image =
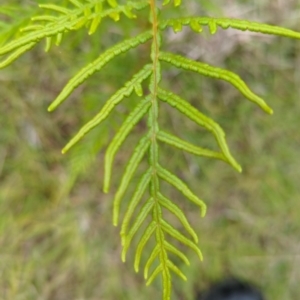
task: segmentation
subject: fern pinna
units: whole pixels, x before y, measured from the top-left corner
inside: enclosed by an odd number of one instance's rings
[[[140,98],[138,105],[134,107],[108,146],[105,157],[104,176],[104,193],[109,191],[113,164],[115,155],[130,132],[141,119],[148,116],[148,130],[135,147],[127,165],[114,199],[113,212],[113,225],[118,226],[120,203],[141,161],[148,156],[149,168],[141,177],[129,202],[121,224],[122,260],[125,261],[127,252],[136,233],[143,226],[147,227],[137,243],[133,268],[138,272],[143,251],[150,237],[155,238],[155,245],[145,264],[144,273],[148,285],[160,274],[163,285],[163,300],[171,299],[171,273],[175,273],[186,281],[186,277],[172,261],[172,256],[178,256],[184,263],[189,264],[187,256],[171,242],[169,236],[194,250],[202,261],[202,254],[198,246],[198,237],[182,210],[160,190],[160,181],[166,181],[201,209],[201,217],[205,216],[207,205],[190,190],[186,183],[165,168],[159,158],[159,144],[164,143],[196,155],[222,160],[241,173],[241,168],[231,154],[222,129],[215,121],[206,116],[184,99],[170,91],[161,88],[163,61],[181,69],[196,72],[202,75],[227,81],[240,91],[246,98],[260,106],[267,113],[272,114],[272,110],[259,96],[252,92],[243,80],[235,73],[172,53],[163,51],[162,42],[163,33],[169,26],[176,32],[182,31],[183,26],[188,26],[197,33],[201,33],[204,26],[208,26],[210,33],[214,34],[218,28],[224,29],[231,28],[300,39],[300,33],[284,28],[244,20],[204,17],[186,17],[170,19],[161,19],[159,11],[168,8],[169,0],[160,1],[154,0],[128,1],[102,0],[69,0],[69,7],[52,4],[44,4],[39,7],[48,12],[33,17],[30,24],[22,29],[20,36],[0,47],[0,55],[5,57],[0,63],[0,67],[4,68],[44,39],[46,43],[45,51],[49,51],[53,42],[58,46],[61,42],[64,34],[84,28],[88,28],[88,33],[92,35],[106,18],[111,18],[116,22],[122,17],[134,20],[140,11],[149,10],[149,28],[135,36],[128,38],[108,49],[92,62],[81,69],[67,84],[49,107],[49,111],[56,109],[72,92],[78,86],[120,54],[150,41],[149,60],[135,75],[110,97],[97,115],[80,129],[62,151],[66,152],[96,126],[100,125],[119,103],[135,92]],[[159,108],[159,101],[164,101],[193,121],[213,134],[220,148],[220,152],[215,152],[192,144],[161,129],[158,122]],[[168,210],[178,218],[187,233],[183,234],[164,219],[163,210]],[[147,190],[149,195],[148,200],[143,203],[140,210],[135,212]],[[142,84],[148,80],[148,91],[144,93]],[[181,0],[173,0],[174,5],[180,7]],[[154,261],[158,266],[153,269]]]

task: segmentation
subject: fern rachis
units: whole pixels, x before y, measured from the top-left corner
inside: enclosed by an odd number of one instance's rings
[[[169,8],[170,0],[158,1],[154,0],[124,1],[120,4],[115,0],[69,0],[70,6],[66,7],[53,4],[45,4],[39,6],[49,12],[45,15],[42,14],[32,18],[32,23],[22,29],[22,35],[0,47],[0,56],[4,57],[0,63],[0,69],[7,66],[42,40],[46,41],[45,51],[49,51],[54,39],[56,45],[60,45],[64,34],[87,27],[90,35],[95,33],[105,18],[111,17],[116,22],[122,16],[134,20],[140,10],[147,10],[149,15],[148,29],[133,37],[127,38],[108,49],[92,62],[80,70],[67,84],[49,107],[49,111],[53,111],[81,84],[112,61],[115,57],[147,42],[151,43],[149,60],[138,72],[110,97],[96,116],[81,128],[78,132],[63,149],[64,154],[95,127],[100,125],[113,111],[115,106],[135,92],[140,98],[139,103],[132,110],[108,146],[105,157],[104,170],[104,192],[109,192],[114,157],[126,138],[141,119],[147,118],[148,129],[135,147],[127,165],[114,199],[113,214],[113,223],[116,227],[119,222],[119,212],[122,199],[141,161],[147,157],[149,166],[142,176],[128,204],[121,224],[122,260],[125,261],[127,252],[138,230],[150,219],[137,245],[134,267],[138,272],[143,250],[150,239],[155,238],[155,245],[145,264],[144,275],[149,285],[160,273],[163,281],[163,300],[171,299],[171,274],[175,273],[186,281],[186,277],[172,261],[173,255],[178,256],[184,263],[189,264],[187,256],[171,243],[170,237],[193,249],[202,261],[202,254],[198,246],[198,237],[184,213],[174,202],[161,192],[160,185],[161,181],[166,181],[179,191],[189,200],[199,207],[202,217],[206,212],[206,204],[192,192],[186,183],[163,167],[164,163],[159,160],[160,143],[164,143],[182,150],[201,156],[222,160],[240,172],[241,168],[231,154],[222,128],[213,120],[206,116],[187,101],[172,92],[161,87],[163,65],[167,63],[184,70],[198,73],[203,76],[224,80],[240,91],[242,95],[259,106],[268,113],[272,114],[272,110],[263,99],[254,93],[238,75],[230,71],[189,59],[177,54],[165,52],[162,45],[164,29],[171,26],[176,33],[186,26],[198,33],[202,33],[203,26],[208,26],[211,34],[215,33],[219,27],[224,30],[230,28],[283,36],[300,39],[300,33],[284,28],[244,20],[204,17],[184,17],[164,20],[159,15],[160,10]],[[211,132],[220,148],[220,153],[191,144],[160,128],[158,120],[160,101],[166,102],[198,125]],[[181,233],[165,220],[162,210],[169,210],[181,223],[187,235]],[[148,92],[144,95],[142,84],[148,81]],[[150,275],[150,269],[156,260],[158,264]],[[147,200],[140,204],[145,193],[149,194]],[[174,0],[174,6],[180,6],[181,0]],[[141,206],[140,212],[136,212],[138,206]]]

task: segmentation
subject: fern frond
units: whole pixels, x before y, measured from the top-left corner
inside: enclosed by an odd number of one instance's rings
[[[48,111],[52,111],[58,107],[73,91],[76,87],[86,80],[93,74],[98,71],[109,62],[118,55],[122,54],[135,47],[149,40],[152,36],[152,32],[145,32],[133,38],[125,40],[108,49],[94,61],[83,68],[70,80],[57,97],[48,108]]]
[[[260,96],[256,95],[238,75],[230,71],[189,59],[179,55],[162,51],[162,31],[171,26],[175,32],[180,32],[185,25],[197,32],[202,32],[204,26],[208,26],[211,34],[215,34],[219,27],[223,29],[231,28],[300,39],[300,33],[286,28],[242,20],[224,18],[196,17],[178,18],[163,20],[159,11],[171,3],[175,6],[181,6],[181,0],[163,0],[161,5],[155,0],[126,1],[108,0],[68,0],[61,4],[43,4],[39,6],[45,13],[31,18],[31,22],[22,28],[18,37],[0,47],[0,69],[6,67],[41,41],[45,41],[45,51],[49,51],[52,45],[60,45],[65,34],[85,27],[89,35],[94,34],[105,19],[110,18],[117,22],[122,16],[133,21],[139,12],[147,7],[149,14],[149,22],[140,22],[148,27],[136,36],[126,39],[103,52],[92,62],[85,66],[72,77],[49,107],[49,111],[56,109],[75,89],[119,55],[151,40],[149,62],[107,100],[97,115],[84,125],[62,150],[64,154],[93,129],[107,119],[118,104],[133,93],[140,97],[137,104],[131,111],[112,139],[105,153],[104,166],[104,193],[109,191],[114,160],[115,156],[127,137],[144,117],[148,114],[147,131],[138,142],[126,166],[114,199],[113,208],[113,225],[119,224],[119,218],[121,202],[135,173],[145,156],[148,158],[148,166],[142,175],[125,210],[121,225],[120,233],[122,246],[122,260],[125,261],[127,253],[142,226],[146,228],[140,236],[135,250],[134,269],[138,272],[144,248],[149,241],[154,242],[153,250],[144,265],[144,274],[147,286],[160,275],[163,286],[163,300],[171,300],[171,279],[173,272],[186,281],[185,274],[172,262],[172,255],[179,258],[189,266],[189,261],[185,254],[176,247],[176,241],[194,250],[202,261],[202,254],[198,246],[198,236],[183,211],[167,196],[161,190],[161,181],[167,182],[190,201],[199,206],[202,218],[206,212],[206,204],[178,177],[161,166],[159,151],[160,142],[176,148],[200,156],[221,160],[227,163],[241,173],[241,168],[232,155],[227,144],[225,134],[220,125],[177,95],[160,87],[164,61],[178,68],[195,72],[205,76],[226,81],[232,85],[249,100],[260,106],[263,110],[271,114],[272,110]],[[159,122],[160,100],[175,108],[190,120],[212,133],[220,149],[218,152],[200,147],[160,129]],[[80,173],[83,166],[93,161],[95,147],[91,144],[80,151],[78,168],[73,171],[73,180]],[[164,215],[166,211],[176,217],[181,224],[185,234],[167,222]],[[92,147],[93,151],[89,158],[82,153]],[[9,38],[0,36],[0,43],[6,42]],[[149,77],[147,89],[143,89],[143,84]],[[5,24],[0,21],[0,35]],[[174,245],[168,241],[170,235],[175,241]],[[6,8],[0,8],[1,13]],[[147,196],[147,201],[141,200]]]
[[[15,40],[14,40],[0,48],[0,55],[4,55],[21,47],[30,43],[34,43],[36,44],[41,40],[44,38],[54,36],[60,33],[65,31],[69,28],[67,23],[60,23],[55,26],[39,27],[34,31],[29,33]]]
[[[226,158],[223,153],[220,153],[207,149],[196,146],[177,137],[161,130],[160,130],[157,136],[158,140],[165,143],[175,147],[179,149],[184,150],[190,153],[200,156],[209,157],[209,158],[218,159],[224,161],[228,163],[227,159]]]
[[[162,30],[169,26],[175,28],[174,31],[179,31],[175,29],[178,28],[179,24],[184,25],[189,25],[194,31],[198,32],[202,32],[202,26],[208,26],[210,30],[211,34],[215,34],[218,26],[224,29],[232,28],[244,31],[249,31],[261,33],[281,36],[293,38],[300,39],[300,33],[286,28],[262,23],[245,20],[234,19],[226,18],[198,17],[188,17],[184,18],[177,18],[165,20],[159,23]]]
[[[167,62],[177,67],[187,70],[193,71],[206,76],[218,79],[221,79],[230,83],[238,89],[246,98],[260,106],[266,113],[272,114],[273,110],[266,104],[264,100],[255,94],[251,91],[243,80],[236,74],[232,72],[203,63],[199,62],[196,62],[192,60],[179,55],[168,53],[160,52],[160,60]]]

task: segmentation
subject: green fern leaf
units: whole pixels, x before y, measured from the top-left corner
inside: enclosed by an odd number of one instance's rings
[[[134,152],[129,161],[126,167],[126,169],[122,177],[121,182],[117,191],[115,195],[114,201],[113,214],[113,223],[116,227],[118,223],[119,213],[120,203],[125,192],[133,176],[133,175],[141,161],[145,155],[147,150],[149,149],[150,143],[150,138],[147,134],[147,136],[143,137],[138,144],[134,150]]]
[[[160,273],[163,271],[163,267],[164,266],[161,265],[157,266],[155,270],[153,272],[148,280],[147,280],[146,284],[148,287],[159,274]]]
[[[191,241],[183,235],[177,230],[172,226],[164,220],[161,220],[161,225],[164,231],[165,231],[173,237],[179,241],[192,249],[196,252],[198,256],[201,261],[203,260],[203,257],[201,252],[197,245]]]
[[[132,239],[147,217],[153,208],[154,204],[154,202],[153,198],[149,198],[145,203],[138,214],[136,219],[130,230],[128,234],[123,234],[123,236],[121,231],[121,235],[123,247],[122,255],[123,259],[121,260],[125,261],[126,257],[126,254],[130,245]],[[124,219],[125,221],[125,216]],[[123,223],[124,225],[124,220]]]
[[[145,192],[150,183],[151,177],[151,169],[149,169],[141,178],[134,195],[133,196],[127,208],[123,221],[121,229],[121,233],[120,233],[122,238],[123,244],[127,237],[127,230],[131,219],[135,209]],[[127,249],[123,248],[125,249],[124,256],[125,254]]]
[[[175,266],[169,259],[167,262],[167,265],[171,270],[185,281],[187,281],[187,279],[185,275],[180,271],[180,269]]]
[[[81,9],[83,6],[83,5],[80,1],[76,0],[69,0],[70,4],[71,3],[76,7]],[[103,2],[102,0],[101,2]]]
[[[47,23],[44,25],[35,27],[34,31],[27,32],[27,29],[24,30],[27,34],[15,40],[14,40],[0,48],[0,56],[7,54],[30,43],[36,44],[45,38],[48,38],[47,44],[45,48],[47,52],[50,48],[50,37],[57,36],[70,31],[79,29],[85,25],[91,22],[89,33],[94,33],[94,32],[102,19],[106,17],[118,15],[122,12],[128,17],[130,11],[134,9],[138,10],[142,9],[146,6],[145,2],[140,3],[130,2],[126,5],[104,10],[101,10],[99,5],[102,1],[93,1],[84,5],[75,5],[76,9],[68,9],[62,6],[51,4],[41,4],[40,8],[46,9],[57,12],[61,15],[57,17],[49,15],[32,17],[32,21]],[[91,12],[95,9],[95,13]],[[130,15],[134,18],[133,14]],[[78,2],[72,2],[73,4]]]
[[[138,244],[135,257],[134,266],[136,272],[140,271],[139,270],[139,265],[141,257],[142,252],[144,247],[150,238],[152,234],[153,234],[156,227],[157,226],[155,221],[152,221],[147,227],[144,232]]]
[[[53,4],[40,4],[39,7],[43,9],[47,9],[53,11],[63,14],[68,15],[71,13],[71,10],[68,9],[64,7]]]
[[[168,53],[160,52],[160,60],[165,61],[172,64],[177,67],[196,72],[209,77],[220,79],[224,80],[230,83],[234,86],[247,98],[261,107],[265,111],[271,115],[274,111],[266,104],[264,100],[255,94],[250,90],[242,79],[237,75],[227,70],[211,66],[210,65],[194,61],[181,56]]]
[[[200,156],[208,157],[210,158],[222,160],[226,162],[228,162],[226,158],[223,153],[220,153],[203,148],[196,146],[181,139],[175,136],[170,134],[160,130],[157,136],[158,140],[159,140],[165,143],[178,148],[179,149],[184,150],[190,153]]]
[[[181,0],[174,0],[174,6],[176,7],[181,5]],[[164,0],[163,3],[163,5],[166,5],[170,3],[170,0]]]
[[[108,4],[112,7],[114,8],[118,6],[118,4],[116,0],[107,0]]]
[[[144,278],[147,279],[148,279],[148,276],[149,270],[154,261],[157,257],[158,256],[160,251],[159,246],[159,244],[156,244],[156,245],[152,251],[148,259],[144,268]]]
[[[72,147],[80,140],[90,131],[95,127],[105,120],[116,105],[120,103],[124,98],[125,96],[129,96],[132,92],[134,87],[149,77],[152,71],[152,65],[145,65],[140,71],[136,73],[130,81],[129,81],[110,98],[105,104],[99,113],[90,121],[79,130],[79,131],[72,139],[63,149],[62,152],[65,153]]]
[[[181,179],[161,166],[159,159],[160,142],[196,155],[224,161],[241,173],[241,168],[230,152],[223,129],[213,120],[202,113],[187,101],[172,93],[161,88],[161,84],[163,62],[167,62],[178,68],[195,72],[205,76],[226,81],[239,90],[246,98],[255,103],[268,113],[272,114],[272,110],[263,99],[251,91],[244,81],[235,73],[178,55],[162,51],[162,32],[168,27],[172,27],[175,33],[187,26],[200,34],[206,25],[211,34],[215,34],[219,28],[224,29],[231,28],[300,39],[300,33],[285,28],[254,22],[224,18],[198,17],[175,18],[165,20],[159,12],[172,2],[174,6],[181,6],[181,0],[163,0],[160,6],[156,0],[124,1],[122,5],[115,0],[69,0],[64,4],[41,4],[40,8],[47,11],[45,15],[38,14],[21,30],[19,36],[8,34],[9,37],[15,36],[15,39],[0,47],[0,69],[9,65],[40,42],[45,40],[45,51],[49,51],[53,44],[60,45],[65,34],[85,27],[89,35],[94,34],[105,19],[110,18],[117,22],[122,17],[128,18],[133,23],[140,11],[147,7],[149,14],[149,22],[144,26],[148,28],[136,36],[125,40],[108,49],[92,62],[81,69],[65,86],[47,110],[53,111],[82,83],[119,55],[151,40],[150,62],[146,65],[108,99],[98,114],[84,125],[62,150],[64,154],[93,129],[104,121],[118,104],[133,93],[140,97],[138,104],[131,111],[111,141],[106,151],[104,165],[104,193],[109,191],[113,164],[115,156],[125,140],[140,120],[148,113],[148,130],[136,145],[128,162],[115,196],[113,207],[113,225],[118,225],[121,201],[137,169],[145,156],[147,156],[149,166],[137,185],[129,202],[126,207],[120,230],[122,246],[122,260],[125,261],[127,252],[141,227],[147,226],[137,243],[134,261],[134,270],[138,272],[143,250],[151,238],[155,243],[152,251],[145,263],[144,274],[147,286],[160,275],[162,280],[164,300],[171,300],[171,279],[173,272],[186,281],[185,275],[171,260],[172,256],[176,256],[189,266],[189,261],[185,254],[168,241],[169,236],[194,250],[202,261],[202,254],[198,246],[198,237],[183,211],[168,197],[162,194],[160,186],[161,180],[165,181],[182,193],[184,197],[200,207],[202,217],[206,212],[206,205]],[[199,147],[160,129],[159,120],[160,101],[164,101],[179,111],[189,119],[212,133],[220,149],[219,152]],[[74,172],[73,179],[84,169],[84,165],[92,163],[95,152],[89,157],[84,157],[83,150],[77,149],[80,153],[74,156],[74,164],[78,165]],[[186,233],[181,233],[165,220],[164,215],[166,211],[176,216]],[[147,90],[143,88],[144,81],[150,77]],[[0,35],[5,25],[0,21]],[[1,44],[8,38],[0,36]],[[148,275],[155,262],[157,267]],[[142,199],[147,193],[148,199],[142,203]],[[92,147],[85,145],[84,150]],[[0,12],[6,11],[4,6]]]
[[[192,193],[185,183],[184,183],[177,177],[165,169],[158,165],[157,170],[158,176],[175,187],[177,189],[185,196],[191,201],[193,202],[201,208],[201,216],[204,217],[206,213],[206,207],[205,203],[201,200],[194,194]],[[172,209],[169,205],[168,208],[171,212],[173,210]],[[185,221],[180,219],[183,224],[184,222]]]
[[[197,235],[189,223],[187,219],[181,209],[175,204],[170,200],[161,194],[158,194],[159,203],[175,215],[180,221],[185,228],[190,234],[193,238],[196,244],[197,242],[198,244],[198,237]]]
[[[69,28],[67,24],[60,24],[55,27],[43,27],[40,29],[35,30],[37,31],[30,32],[26,35],[16,40],[14,40],[6,45],[0,48],[0,55],[4,55],[21,47],[30,43],[37,43],[44,38],[57,35],[57,34],[65,31]]]
[[[92,19],[90,27],[88,34],[91,35],[96,32],[97,29],[102,19],[101,15],[100,14],[102,10],[102,6],[100,2],[99,4],[95,6],[95,12],[96,16]]]
[[[21,47],[14,52],[10,55],[4,60],[0,62],[0,69],[7,67],[9,65],[17,59],[24,53],[33,48],[36,45],[33,43],[28,43],[28,44]]]
[[[186,265],[190,265],[190,263],[188,259],[182,252],[166,241],[164,241],[164,245],[167,251],[171,252],[176,255],[183,260],[186,264]]]
[[[200,112],[192,106],[187,102],[176,95],[168,91],[162,90],[164,89],[159,88],[158,93],[159,98],[164,101],[168,103],[177,109],[199,125],[205,128],[213,133],[223,153],[227,160],[237,171],[241,172],[241,168],[239,164],[235,160],[232,156],[227,145],[225,138],[225,134],[221,127],[211,119],[207,117]]]
[[[140,102],[132,112],[128,116],[110,144],[106,152],[105,156],[104,171],[105,169],[104,178],[104,187],[103,189],[106,194],[109,190],[113,160],[117,150],[118,150],[124,140],[133,128],[147,112],[151,105],[150,98],[148,95],[145,99]]]
[[[107,50],[94,61],[80,70],[68,83],[62,91],[49,107],[47,111],[52,111],[58,107],[72,92],[75,88],[83,82],[89,77],[97,71],[98,71],[116,56],[126,52],[131,49],[149,40],[152,36],[152,32],[145,32],[133,38],[125,40],[126,41],[121,42]]]
[[[169,26],[174,27],[174,25],[179,23],[183,25],[189,25],[194,31],[198,32],[202,32],[202,26],[209,26],[210,30],[212,34],[216,33],[218,26],[224,29],[232,28],[244,31],[249,30],[247,31],[257,32],[261,33],[288,37],[293,38],[300,39],[300,33],[292,30],[277,26],[270,25],[262,23],[245,20],[234,19],[226,18],[198,17],[189,17],[185,18],[177,18],[165,20],[159,23],[162,30]]]

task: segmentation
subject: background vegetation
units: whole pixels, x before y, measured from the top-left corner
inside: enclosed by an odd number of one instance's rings
[[[103,151],[113,133],[124,119],[129,108],[138,99],[130,98],[118,107],[113,115],[102,127],[95,130],[65,157],[60,154],[60,150],[81,125],[97,112],[109,95],[126,81],[128,73],[133,73],[142,65],[148,54],[147,49],[139,48],[115,61],[77,90],[61,108],[51,115],[45,109],[75,71],[125,35],[132,34],[145,24],[145,20],[138,19],[135,27],[122,19],[122,26],[108,22],[90,39],[85,31],[66,37],[61,46],[52,48],[50,54],[45,54],[41,45],[0,73],[0,299],[11,300],[35,299],[44,300],[73,300],[159,299],[159,281],[146,289],[142,274],[134,275],[132,260],[123,265],[120,259],[119,229],[112,226],[112,194],[102,194]],[[254,91],[264,96],[276,113],[271,118],[246,100],[228,84],[185,72],[180,73],[171,68],[165,70],[164,75],[172,89],[190,99],[192,103],[220,123],[224,128],[235,156],[245,171],[240,175],[221,162],[198,158],[178,151],[170,152],[167,146],[161,156],[164,163],[191,184],[194,191],[208,203],[208,215],[203,220],[173,189],[167,192],[185,209],[198,231],[205,262],[201,263],[193,253],[188,253],[193,266],[184,268],[189,282],[175,284],[174,300],[192,300],[197,290],[202,290],[212,281],[227,275],[235,275],[254,282],[262,288],[268,299],[297,299],[300,295],[300,217],[300,155],[300,117],[299,87],[300,77],[300,41],[237,32],[232,30],[220,31],[212,37],[206,32],[200,35],[185,30],[175,35],[171,30],[165,35],[165,46],[194,58],[227,68],[240,74]],[[296,0],[284,1],[259,0],[255,1],[217,1],[188,1],[186,8],[194,13],[245,18],[276,24],[300,30],[300,7]],[[189,141],[203,140],[201,144],[212,145],[213,139],[167,106],[162,106],[161,122]],[[9,4],[20,4],[20,10],[7,12],[0,19],[0,31],[9,36],[2,22],[15,22],[19,24],[32,12],[35,1],[5,0]],[[128,139],[116,161],[115,187],[134,143],[145,126],[142,122],[134,135]]]

